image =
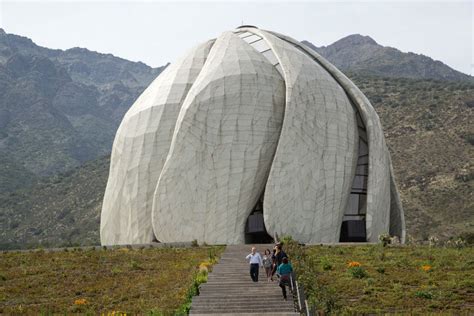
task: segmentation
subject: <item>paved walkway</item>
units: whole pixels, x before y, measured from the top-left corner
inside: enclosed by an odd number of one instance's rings
[[[245,258],[250,252],[252,245],[234,245],[227,246],[218,263],[213,267],[213,271],[208,275],[208,282],[200,285],[200,295],[193,297],[190,315],[234,315],[245,316],[268,314],[266,315],[292,316],[301,315],[295,311],[294,303],[288,290],[288,301],[284,301],[282,296],[281,289],[276,281],[272,282],[267,282],[265,272],[262,267],[259,272],[259,283],[252,282],[249,273],[249,265]],[[257,251],[263,254],[264,250],[273,246],[271,245],[256,245]]]

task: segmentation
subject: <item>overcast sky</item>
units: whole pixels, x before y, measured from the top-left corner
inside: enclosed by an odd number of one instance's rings
[[[0,26],[7,32],[29,37],[37,44],[51,48],[83,47],[103,53],[109,53],[134,61],[141,61],[155,67],[171,62],[192,46],[236,27],[244,23],[279,32],[300,40],[306,39],[318,46],[328,45],[347,35],[358,33],[370,36],[380,44],[429,56],[465,73],[474,74],[473,44],[473,1],[400,1],[394,2],[372,1],[312,1],[302,2],[288,1],[268,2],[258,1],[208,2],[104,1],[100,2],[88,1],[63,2],[57,1],[10,1],[0,0]]]

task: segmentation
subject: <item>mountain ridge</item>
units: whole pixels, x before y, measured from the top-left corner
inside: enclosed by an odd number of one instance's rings
[[[427,56],[410,52],[405,53],[395,48],[387,46],[382,46],[369,36],[365,36],[358,34],[351,34],[327,46],[318,47],[306,40],[302,41],[305,45],[314,50],[343,71],[349,71],[386,77],[400,77],[416,79],[429,79],[455,81],[469,81],[474,82],[474,77],[463,73],[453,69],[439,60],[435,60]]]
[[[155,68],[153,68],[140,61],[134,62],[114,55],[110,53],[102,53],[85,48],[79,47],[73,47],[65,50],[59,49],[51,49],[36,44],[30,38],[14,34],[6,33],[5,30],[0,28],[0,63],[5,62],[6,58],[14,53],[18,52],[24,55],[40,55],[49,58],[65,67],[71,73],[71,77],[83,83],[97,85],[94,79],[103,84],[108,82],[103,78],[85,78],[84,73],[89,75],[99,73],[104,70],[102,66],[96,69],[90,65],[97,66],[98,62],[106,62],[110,65],[123,63],[121,68],[114,67],[113,72],[109,69],[110,74],[106,78],[112,81],[117,81],[117,79],[112,80],[111,75],[119,75],[118,79],[133,83],[143,85],[139,80],[143,79],[149,81],[151,77],[155,78],[167,65]],[[82,68],[87,61],[86,69]],[[125,75],[131,76],[132,80],[126,76]],[[148,76],[142,74],[148,72]]]
[[[0,148],[3,152],[0,158],[0,175],[0,190],[10,191],[17,189],[19,184],[35,183],[36,178],[66,171],[87,161],[109,153],[115,132],[124,114],[149,83],[165,68],[152,68],[140,62],[133,62],[108,54],[102,54],[82,48],[74,48],[66,50],[50,49],[36,45],[31,39],[0,30]],[[23,175],[28,175],[29,181],[18,181]]]

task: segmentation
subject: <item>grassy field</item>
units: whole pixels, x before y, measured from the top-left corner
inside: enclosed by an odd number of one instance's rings
[[[310,302],[319,310],[336,314],[409,313],[435,313],[474,314],[474,248],[468,247],[459,249],[453,248],[421,246],[391,246],[383,247],[379,245],[343,246],[319,246],[301,247],[293,245],[288,246],[288,253],[292,260],[301,282],[304,286]]]
[[[161,315],[173,314],[186,302],[201,264],[220,255],[223,247],[200,247],[198,248],[163,248],[100,250],[48,252],[44,251],[26,252],[12,252],[0,254],[0,314],[14,314],[21,313],[32,314],[69,313],[110,314],[119,312]]]

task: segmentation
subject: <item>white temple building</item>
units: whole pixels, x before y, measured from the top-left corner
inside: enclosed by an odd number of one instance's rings
[[[153,241],[168,242],[186,242],[194,240],[211,244],[236,244],[248,242],[267,242],[275,235],[290,235],[298,241],[309,244],[354,241],[377,242],[379,234],[388,233],[405,239],[404,214],[394,179],[392,166],[379,118],[368,99],[344,74],[310,48],[287,36],[249,26],[243,26],[195,47],[180,59],[166,68],[141,95],[125,115],[114,140],[109,177],[102,207],[100,232],[102,245],[149,243]]]

